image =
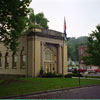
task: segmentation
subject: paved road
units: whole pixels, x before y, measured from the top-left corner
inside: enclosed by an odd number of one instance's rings
[[[100,99],[100,86],[91,86],[93,87],[88,87],[78,88],[67,90],[60,91],[47,93],[43,93],[38,95],[32,95],[21,97],[15,97],[18,98],[22,99],[20,98],[27,99]]]

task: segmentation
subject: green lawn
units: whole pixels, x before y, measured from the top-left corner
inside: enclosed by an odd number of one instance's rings
[[[88,76],[88,78],[96,78],[100,79],[100,76]]]
[[[55,89],[61,88],[72,87],[79,86],[78,79],[66,78],[18,78],[14,79],[11,79],[4,81],[3,82],[1,78],[0,83],[0,97],[3,96],[8,96],[22,94],[35,92],[40,91]],[[96,84],[100,84],[100,80],[83,79],[82,79],[81,80],[81,85],[85,85]]]

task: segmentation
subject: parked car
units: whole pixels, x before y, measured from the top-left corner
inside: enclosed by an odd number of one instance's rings
[[[72,72],[72,68],[68,68],[68,72]]]
[[[79,72],[85,72],[87,70],[85,69],[78,69]]]
[[[96,74],[98,72],[100,72],[100,69],[95,69]]]
[[[87,71],[90,75],[90,73],[95,73],[95,69],[87,69]]]

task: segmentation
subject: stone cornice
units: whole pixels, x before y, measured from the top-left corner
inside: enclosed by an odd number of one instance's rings
[[[29,31],[27,34],[29,36],[35,36],[33,35],[37,36],[51,38],[63,40],[64,39],[63,35],[64,37],[63,33],[52,30],[46,29],[38,29],[34,28],[30,30]]]

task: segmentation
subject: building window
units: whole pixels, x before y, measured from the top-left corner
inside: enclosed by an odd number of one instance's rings
[[[23,46],[20,54],[20,66],[23,70],[24,69],[26,68],[27,58],[26,60],[26,55],[24,51],[24,47]]]
[[[26,55],[23,55],[22,58],[22,65],[25,66],[26,66]]]
[[[46,49],[45,54],[45,60],[54,60],[54,52],[53,54],[52,50],[48,49]]]
[[[12,60],[13,64],[12,62],[13,66],[11,67],[16,68],[17,68],[17,59],[18,61],[17,57],[18,59],[17,55],[13,54]]]
[[[45,60],[51,60],[51,53],[48,49],[45,53]]]
[[[8,51],[5,55],[5,68],[8,68],[9,66],[9,60]]]
[[[21,55],[21,68],[26,68],[26,55]]]
[[[0,68],[2,68],[2,55],[0,51]]]
[[[83,49],[81,49],[81,54],[83,54]]]

